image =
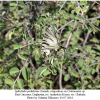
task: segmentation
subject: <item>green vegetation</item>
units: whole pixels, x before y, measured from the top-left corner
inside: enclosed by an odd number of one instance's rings
[[[37,1],[39,2],[33,1],[0,1],[0,89],[100,89],[100,2],[92,1],[79,1],[81,2],[73,1]],[[41,48],[42,37],[45,32],[45,28],[49,25],[54,25],[57,30],[58,36],[61,42],[61,45],[66,48],[65,51],[61,49],[57,52],[52,50],[50,56],[45,56],[42,51]]]

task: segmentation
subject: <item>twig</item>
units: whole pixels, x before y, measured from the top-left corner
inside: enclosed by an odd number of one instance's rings
[[[83,48],[86,44],[88,39],[91,32],[92,31],[88,31],[87,35],[84,42],[83,43]]]
[[[71,33],[68,38],[67,41],[66,45],[65,46],[66,49],[68,46],[73,33],[77,28],[77,24],[78,25],[76,21],[75,22],[74,27],[71,32]],[[62,64],[61,64],[59,77],[59,86],[61,90],[62,88]],[[65,48],[62,54],[62,60],[64,58],[65,52]]]
[[[84,15],[85,16],[86,16],[88,12],[92,7],[93,9],[94,4],[95,6],[96,1],[95,1],[91,4],[93,5],[90,5]]]
[[[15,86],[15,85],[21,74],[23,68],[27,66],[27,61],[30,59],[28,58],[27,57],[26,61],[21,70],[20,70],[18,75],[12,86],[13,90]]]
[[[62,64],[61,64],[59,77],[59,86],[61,90],[62,88]]]
[[[100,64],[100,61],[93,63],[86,68],[86,71],[81,75],[83,76],[91,66],[95,65]]]
[[[32,59],[30,59],[30,64],[35,72],[36,68],[32,62]]]
[[[94,2],[97,3],[99,6],[100,4],[98,1],[97,1]]]
[[[98,19],[100,18],[100,15],[92,18],[87,19],[89,20],[93,20]]]
[[[70,23],[74,21],[75,20],[72,20],[70,21],[57,30],[58,31],[59,31],[64,28],[64,27],[69,25]]]
[[[57,75],[53,82],[52,87],[52,89],[55,83],[55,81],[56,83],[59,77],[59,75]]]
[[[17,77],[12,86],[13,90],[15,86],[15,85],[21,74],[23,68],[22,68],[19,73]]]
[[[67,48],[69,44],[70,40],[72,36],[72,34],[71,32],[68,38],[67,42],[65,46]]]
[[[84,14],[80,5],[78,1],[79,0],[76,0],[76,2],[79,9],[80,7],[81,13],[82,16]]]
[[[81,16],[85,21],[89,23],[89,25],[93,27],[99,31],[100,31],[100,29],[95,26],[90,22],[82,16]]]
[[[77,24],[78,26],[77,21],[75,21],[74,27],[71,32],[71,33],[68,38],[67,41],[66,45],[65,46],[66,49],[68,46],[73,33],[77,28]],[[61,90],[62,88],[62,64],[61,64],[59,77],[59,86]],[[65,50],[65,48],[62,54],[62,60],[64,58]]]
[[[19,48],[22,49],[23,48],[31,45],[35,43],[32,41],[32,43],[29,43]]]
[[[65,1],[59,10],[59,13],[60,11],[64,6],[66,2],[66,0]]]
[[[8,18],[6,18],[2,16],[2,19],[6,20],[13,24],[16,24],[17,26],[17,21],[15,22],[7,17]]]
[[[42,2],[44,1],[40,0],[40,4],[42,4]]]
[[[68,46],[73,33],[77,28],[78,23],[77,22],[76,20],[73,28],[67,40],[67,42],[65,46],[66,49]]]
[[[77,2],[78,7],[81,9],[82,14],[79,14],[85,21],[89,23],[89,25],[94,27],[96,29],[100,31],[100,29],[95,26],[90,22],[86,19],[84,18],[86,17],[84,17],[91,7],[93,7],[96,2],[95,2],[88,8],[86,13],[85,13],[83,17],[83,13],[82,10],[78,1]]]

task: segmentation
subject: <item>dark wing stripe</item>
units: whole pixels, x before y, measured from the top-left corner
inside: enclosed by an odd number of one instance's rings
[[[47,32],[51,35],[56,38],[55,33],[53,33],[52,29],[51,31],[51,26],[48,30],[47,28]]]
[[[46,40],[48,39],[52,41],[53,42],[55,41],[51,38],[49,36]]]
[[[48,49],[55,49],[56,45],[57,41],[56,43],[57,39],[54,27],[51,27],[47,29],[45,34],[43,35],[42,46],[42,50],[45,49],[43,50]],[[58,44],[57,43],[57,45],[58,45]]]
[[[49,34],[45,34],[44,37],[43,41],[44,40],[49,39],[53,42],[54,42],[53,38],[54,37]]]

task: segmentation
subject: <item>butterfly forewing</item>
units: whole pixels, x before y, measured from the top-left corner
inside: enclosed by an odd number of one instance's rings
[[[56,37],[55,33],[56,35],[56,33],[53,26],[49,27],[49,29],[48,27],[47,32],[54,37]]]
[[[49,27],[44,35],[43,35],[42,48],[42,49],[46,50],[44,49],[57,49],[59,47],[58,44],[58,39],[57,39],[55,30],[53,26],[51,27]]]

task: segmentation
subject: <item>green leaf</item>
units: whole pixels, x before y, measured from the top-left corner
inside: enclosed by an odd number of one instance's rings
[[[17,81],[17,83],[20,89],[23,89],[24,85],[24,84],[23,80],[19,78]]]
[[[47,67],[42,67],[38,68],[38,70],[36,72],[36,78],[37,78],[47,70]]]
[[[79,59],[78,61],[78,65],[81,66],[85,65],[84,64],[82,59]]]
[[[78,7],[76,7],[75,11],[78,15],[81,10],[79,7]]]
[[[83,21],[81,20],[83,19],[79,16],[75,16],[75,19]]]
[[[97,85],[94,87],[100,89],[100,85]]]
[[[92,38],[90,41],[97,43],[99,43],[98,39],[96,38]]]
[[[20,1],[18,5],[19,6],[23,8],[24,6],[25,8],[25,5],[23,1]]]
[[[92,74],[93,74],[97,71],[95,69],[92,69]]]
[[[5,80],[6,85],[7,84],[12,85],[13,83],[13,81],[11,79],[7,78]]]
[[[62,10],[59,12],[61,17],[61,15],[64,15],[66,14],[66,11],[64,10]]]
[[[16,18],[17,20],[18,16],[17,12],[13,12],[14,18]]]
[[[90,84],[89,83],[88,88],[92,89],[94,87]]]
[[[87,1],[83,0],[83,1],[80,0],[80,5],[87,5]]]
[[[13,7],[9,7],[10,11],[13,11],[17,8],[15,7],[11,6]]]
[[[14,31],[10,30],[6,33],[5,38],[10,40],[12,38],[13,32]]]
[[[60,22],[61,24],[65,24],[66,22],[66,20],[65,19],[61,19]]]
[[[87,45],[86,48],[87,51],[91,51],[91,47],[92,49],[91,45]]]
[[[34,51],[36,55],[40,55],[40,53],[39,49],[35,48]]]
[[[87,75],[86,77],[87,79],[91,79],[92,81],[92,76],[91,75]]]
[[[77,73],[74,69],[74,71],[71,71],[71,76],[73,76],[77,78],[79,77],[78,72]]]
[[[43,75],[46,76],[50,74],[51,72],[49,70],[45,70],[47,71],[44,71]]]
[[[95,70],[95,72],[99,72],[100,66],[99,68],[99,64],[98,64]]]
[[[64,81],[68,81],[70,79],[70,75],[68,74],[67,73],[64,77]]]
[[[10,74],[6,73],[2,73],[1,75],[0,73],[0,78],[3,77],[3,78],[8,76]]]
[[[2,73],[4,69],[4,67],[3,69],[0,65],[0,73]]]
[[[48,79],[47,82],[48,83],[52,84],[53,82],[53,81]]]
[[[14,50],[17,49],[21,48],[23,46],[20,42],[20,44],[14,44],[13,47]]]
[[[86,85],[89,83],[87,80],[86,80],[83,81],[85,86]]]
[[[0,84],[5,83],[2,81],[4,80],[0,78]]]
[[[85,12],[88,10],[89,6],[84,6],[86,7],[82,8],[82,11]]]
[[[14,3],[10,3],[10,6],[16,6],[17,4],[13,2]]]
[[[26,57],[22,56],[24,55],[18,54],[18,57],[23,60],[26,60]]]
[[[11,75],[19,72],[19,69],[16,67],[12,67],[14,68],[11,68],[9,72]]]
[[[25,66],[22,70],[22,75],[26,81],[27,79],[28,81],[28,75],[26,67]]]

